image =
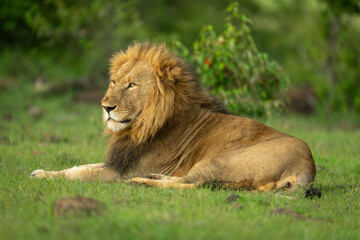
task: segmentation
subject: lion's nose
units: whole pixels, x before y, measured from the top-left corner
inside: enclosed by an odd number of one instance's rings
[[[116,108],[116,105],[112,106],[107,106],[103,105],[103,107],[108,113]]]

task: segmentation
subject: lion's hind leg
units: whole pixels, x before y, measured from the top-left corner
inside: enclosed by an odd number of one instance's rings
[[[154,186],[162,188],[172,188],[187,189],[191,189],[195,187],[195,184],[190,183],[186,183],[184,178],[167,176],[162,174],[152,174],[142,177],[135,177],[130,180],[132,182],[138,184],[143,184],[149,186]]]
[[[275,182],[271,182],[263,185],[261,185],[255,190],[253,191],[264,192],[268,192],[272,191],[276,188],[276,184]]]

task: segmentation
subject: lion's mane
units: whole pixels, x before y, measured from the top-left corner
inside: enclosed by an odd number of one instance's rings
[[[160,129],[166,127],[167,123],[173,119],[186,118],[186,112],[198,108],[204,108],[210,111],[228,113],[222,102],[210,95],[208,91],[200,84],[199,76],[190,65],[170,51],[165,44],[154,44],[147,42],[145,43],[136,43],[128,47],[126,51],[120,51],[113,56],[110,61],[110,75],[116,74],[122,65],[128,62],[148,62],[153,68],[153,73],[155,77],[157,87],[153,89],[144,107],[134,123],[129,129],[120,133],[110,133],[111,136],[108,145],[107,160],[108,166],[113,166],[120,172],[126,171],[142,153],[151,139],[155,138]]]

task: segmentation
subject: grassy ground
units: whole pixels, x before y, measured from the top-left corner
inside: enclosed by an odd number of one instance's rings
[[[319,199],[305,199],[302,190],[291,194],[297,199],[293,200],[280,197],[272,193],[254,193],[243,191],[201,189],[189,190],[158,189],[120,183],[50,181],[29,179],[30,171],[40,168],[56,170],[80,164],[99,162],[103,159],[106,139],[101,138],[102,129],[101,114],[99,106],[87,104],[74,103],[69,95],[58,97],[29,94],[23,95],[15,86],[0,93],[0,239],[7,239],[184,239],[352,239],[360,239],[360,137],[359,116],[351,116],[347,121],[340,116],[301,118],[297,116],[276,116],[266,122],[276,128],[287,132],[308,142],[312,149],[318,169],[315,186],[321,189],[323,196]],[[105,204],[105,210],[102,214],[79,217],[53,217],[52,212],[52,203],[59,198],[79,196],[96,198]],[[233,193],[241,196],[235,203],[228,203],[224,200]],[[28,109],[34,106],[40,107],[44,113],[29,113]]]

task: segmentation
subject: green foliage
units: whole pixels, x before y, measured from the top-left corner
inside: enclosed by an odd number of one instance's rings
[[[238,114],[257,115],[269,114],[272,108],[278,108],[280,105],[280,100],[276,99],[276,95],[287,80],[281,69],[277,63],[268,59],[268,54],[259,52],[251,35],[250,26],[251,21],[246,16],[238,14],[238,4],[234,3],[229,6],[227,10],[229,14],[227,18],[223,33],[218,34],[210,24],[201,30],[199,40],[195,41],[193,47],[193,53],[190,55],[188,50],[178,42],[174,44],[178,52],[189,59],[200,74],[203,83],[211,89],[213,93],[219,96],[223,99],[231,111]]]
[[[60,82],[81,81],[97,86],[106,83],[108,63],[107,59],[116,51],[124,48],[133,41],[151,40],[161,42],[175,40],[184,44],[182,56],[187,56],[203,76],[203,82],[228,103],[233,112],[262,114],[276,104],[273,95],[285,80],[284,74],[291,80],[291,87],[304,86],[312,86],[318,95],[318,110],[326,106],[332,111],[360,110],[359,63],[360,50],[358,42],[360,38],[360,6],[358,0],[305,0],[301,1],[285,0],[243,0],[238,3],[239,12],[252,18],[251,33],[249,29],[250,22],[248,18],[244,19],[238,14],[232,15],[225,19],[226,12],[222,10],[231,2],[227,0],[200,0],[191,2],[176,0],[171,1],[165,0],[148,1],[130,0],[122,1],[100,0],[89,1],[81,0],[0,0],[0,78],[23,78],[29,81],[39,77],[44,79],[52,85]],[[259,86],[265,75],[270,89],[258,90],[255,86]],[[334,22],[339,24],[332,45],[329,41]],[[277,65],[261,53],[266,53],[282,67],[284,75],[278,69]],[[199,30],[205,24],[210,24],[201,31],[200,37],[196,40]],[[211,66],[203,63],[207,59]],[[195,40],[197,49],[193,49]],[[246,82],[250,78],[255,81]],[[225,23],[225,30],[221,30]]]
[[[330,77],[330,83],[328,91],[328,106],[334,109],[344,110],[349,109],[353,109],[360,112],[360,48],[358,41],[360,38],[360,25],[355,25],[351,16],[355,16],[360,17],[360,2],[356,0],[340,0],[335,2],[327,0],[322,0],[326,3],[326,7],[324,11],[324,24],[322,25],[324,29],[324,34],[327,39],[328,51],[327,62],[327,66]],[[359,31],[354,31],[355,28]]]
[[[322,0],[320,1],[325,2],[328,8],[328,11],[332,13],[331,14],[339,16],[340,15],[344,13],[354,14],[355,13],[359,14],[360,12],[360,2],[357,0],[339,0],[335,1],[329,0]]]
[[[46,48],[59,46],[68,48],[73,46],[73,50],[80,48],[90,47],[92,42],[98,40],[98,36],[101,36],[115,32],[118,25],[130,24],[136,21],[136,17],[135,10],[136,0],[124,1],[95,0],[90,2],[83,0],[76,1],[68,0],[49,0],[45,1],[37,0],[32,1],[26,0],[2,0],[3,5],[0,11],[1,15],[0,31],[7,37],[1,39],[3,45],[9,45],[14,43],[9,40],[33,45],[38,48]],[[22,38],[27,35],[27,39]],[[28,37],[34,41],[29,41]]]
[[[330,111],[353,111],[360,112],[359,104],[360,88],[360,67],[360,50],[358,42],[360,35],[360,17],[359,13],[360,7],[358,0],[341,0],[337,1],[325,0],[315,1],[311,0],[297,1],[283,0],[279,1],[255,0],[259,8],[256,13],[252,11],[244,11],[255,20],[253,25],[254,37],[257,41],[258,46],[279,62],[287,76],[291,79],[292,88],[299,86],[312,86],[317,93],[318,109],[326,108]]]
[[[108,58],[116,51],[125,47],[129,43],[129,39],[135,39],[139,36],[137,32],[138,28],[137,0],[120,1],[102,0],[87,1],[83,0],[76,1],[70,0],[48,0],[44,1],[38,0],[2,0],[0,11],[0,34],[5,37],[0,38],[0,45],[4,53],[0,57],[17,59],[15,65],[12,61],[0,60],[6,62],[0,75],[9,74],[18,78],[20,73],[31,79],[40,76],[53,83],[83,79],[90,84],[97,84],[107,78],[106,73],[108,66]],[[7,69],[14,69],[10,73]]]
[[[360,38],[360,32],[354,32],[344,26],[344,28],[339,38],[339,49],[336,55],[336,63],[335,69],[338,76],[338,80],[332,87],[329,91],[333,91],[335,96],[331,103],[331,109],[345,110],[352,109],[360,113],[360,46],[357,42]]]

